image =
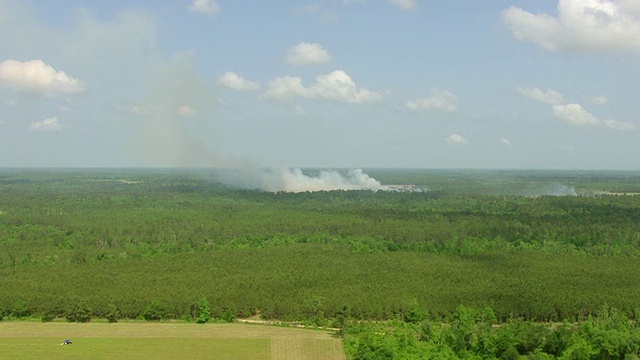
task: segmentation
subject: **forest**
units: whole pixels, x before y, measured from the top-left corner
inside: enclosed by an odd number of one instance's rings
[[[383,183],[419,186],[421,192],[350,190],[289,193],[233,188],[219,182],[216,170],[201,169],[0,169],[0,319],[65,319],[72,321],[142,319],[151,321],[177,319],[202,322],[256,316],[266,319],[340,328],[348,355],[353,359],[384,358],[448,358],[514,358],[518,356],[614,359],[640,353],[640,330],[635,325],[640,313],[640,172],[609,172],[371,169],[366,172]]]

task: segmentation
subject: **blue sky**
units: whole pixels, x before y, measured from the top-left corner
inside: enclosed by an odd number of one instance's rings
[[[427,168],[640,169],[640,80],[640,0],[572,0],[473,1],[379,0],[275,1],[216,0],[110,1],[50,1],[0,0],[0,167],[247,166],[346,168],[399,167]]]

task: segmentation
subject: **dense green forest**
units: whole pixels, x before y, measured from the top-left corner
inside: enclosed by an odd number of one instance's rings
[[[423,355],[452,339],[453,325],[461,310],[490,309],[491,316],[472,326],[485,326],[493,343],[491,356],[461,345],[447,347],[459,356],[503,357],[514,347],[522,354],[535,352],[498,339],[514,326],[528,327],[521,331],[556,332],[535,322],[582,324],[563,327],[575,342],[565,341],[565,349],[582,340],[595,345],[583,326],[597,327],[595,317],[605,308],[628,320],[640,316],[640,197],[640,172],[614,172],[399,170],[374,169],[366,172],[385,184],[412,184],[427,191],[417,192],[381,191],[334,191],[291,193],[235,189],[222,185],[212,170],[69,169],[65,170],[1,169],[0,174],[0,318],[66,318],[72,321],[87,321],[92,318],[157,320],[248,317],[257,314],[265,318],[347,328],[347,348],[353,358],[374,358],[395,348],[385,342],[410,341],[400,348]],[[625,343],[638,345],[638,329],[623,331],[633,337]],[[392,330],[393,335],[378,339],[378,325]],[[544,350],[543,341],[532,349]],[[639,352],[628,348],[624,354]]]

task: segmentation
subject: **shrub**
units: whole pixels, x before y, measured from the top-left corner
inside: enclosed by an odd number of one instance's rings
[[[31,312],[30,311],[27,306],[25,301],[23,299],[19,299],[14,302],[11,312],[12,316],[16,318],[24,318],[29,316]]]
[[[118,319],[120,316],[119,312],[116,305],[112,303],[111,303],[107,305],[106,319],[107,319],[109,323],[114,323],[118,322]]]
[[[147,307],[143,312],[142,315],[143,318],[148,321],[158,321],[163,319],[165,315],[166,310],[164,304],[157,300],[153,300]]]
[[[42,315],[41,317],[41,321],[44,322],[49,322],[55,319],[55,314],[49,311],[45,311]]]
[[[92,311],[84,302],[80,301],[71,306],[71,307],[66,314],[65,317],[69,322],[77,322],[84,323],[89,322],[91,317]]]
[[[226,322],[227,322],[231,323],[235,321],[236,316],[236,312],[229,309],[225,309],[222,315],[222,319]]]

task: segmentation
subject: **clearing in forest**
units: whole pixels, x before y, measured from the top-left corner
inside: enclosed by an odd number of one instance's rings
[[[84,324],[72,323],[0,322],[0,352],[9,359],[115,359],[149,358],[158,359],[223,359],[256,360],[316,359],[339,360],[345,359],[341,340],[326,332],[294,328],[241,324],[196,324],[174,323],[90,323]],[[73,345],[60,345],[66,339],[71,339]]]

